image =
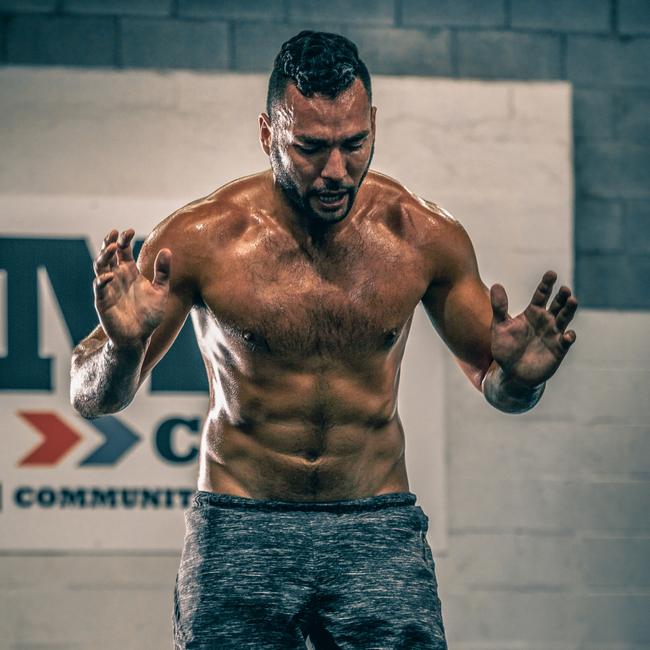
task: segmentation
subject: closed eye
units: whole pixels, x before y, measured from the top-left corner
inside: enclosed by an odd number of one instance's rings
[[[318,147],[306,147],[296,144],[295,143],[295,148],[299,151],[304,154],[313,154],[317,152],[322,148]]]

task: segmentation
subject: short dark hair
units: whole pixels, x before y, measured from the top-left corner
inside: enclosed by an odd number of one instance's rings
[[[292,81],[301,93],[307,97],[319,94],[334,98],[351,86],[357,77],[361,80],[371,103],[372,99],[370,75],[366,66],[359,57],[356,45],[348,39],[338,34],[304,30],[284,43],[275,59],[273,70],[270,76],[267,97],[267,114],[271,117],[273,105],[283,98],[287,84]]]

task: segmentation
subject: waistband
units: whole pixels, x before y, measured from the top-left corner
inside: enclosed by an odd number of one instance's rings
[[[312,502],[256,499],[227,494],[197,490],[194,495],[193,502],[195,506],[207,505],[231,508],[249,509],[271,511],[327,511],[331,512],[372,511],[390,507],[415,505],[417,496],[412,492],[397,492],[356,499],[331,501],[318,501]]]

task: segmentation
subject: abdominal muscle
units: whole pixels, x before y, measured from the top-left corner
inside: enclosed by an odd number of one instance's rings
[[[393,492],[409,492],[404,457],[404,433],[397,409],[398,373],[406,339],[405,335],[389,349],[355,356],[350,352],[340,358],[283,350],[283,356],[248,352],[234,339],[225,338],[222,348],[207,346],[207,337],[200,339],[214,399],[203,427],[199,459],[198,490],[252,498],[291,501],[335,501],[368,497]]]
[[[404,432],[396,412],[394,416],[386,425],[370,429],[352,425],[333,426],[323,433],[311,433],[293,424],[268,424],[262,428],[244,431],[229,424],[224,424],[222,417],[208,418],[204,428],[201,446],[198,489],[256,499],[270,499],[286,501],[335,501],[375,496],[392,492],[408,492],[409,488],[404,459]]]

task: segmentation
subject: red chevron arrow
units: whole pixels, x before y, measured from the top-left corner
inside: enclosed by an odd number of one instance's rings
[[[67,452],[81,440],[81,436],[73,430],[54,413],[44,412],[29,412],[19,411],[18,414],[40,433],[45,439],[39,446],[34,449],[18,463],[19,466],[32,465],[52,465],[58,462],[63,456]]]

